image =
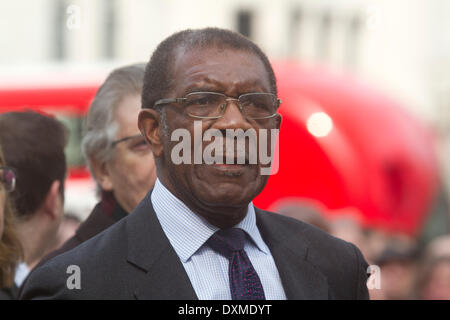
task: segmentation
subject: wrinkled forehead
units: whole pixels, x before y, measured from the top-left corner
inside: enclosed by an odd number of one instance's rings
[[[190,49],[184,47],[176,48],[172,61],[172,88],[177,87],[179,88],[192,83],[204,82],[220,86],[244,86],[258,88],[259,91],[270,92],[270,80],[266,69],[260,58],[254,53],[240,49],[211,47]]]

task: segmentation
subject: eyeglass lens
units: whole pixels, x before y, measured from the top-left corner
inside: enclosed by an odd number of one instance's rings
[[[185,105],[189,114],[201,117],[213,117],[221,115],[229,99],[227,96],[217,93],[199,92],[201,93],[191,93],[186,96]],[[276,98],[271,94],[259,93],[243,94],[238,99],[243,115],[250,118],[260,118],[272,115],[276,110]]]

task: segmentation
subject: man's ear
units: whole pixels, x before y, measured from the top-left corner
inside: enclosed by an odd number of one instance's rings
[[[101,186],[102,190],[108,191],[112,191],[113,190],[113,186],[112,182],[106,163],[102,162],[99,161],[93,158],[89,159],[90,166],[92,170],[95,177],[95,179],[100,186]]]
[[[144,137],[149,144],[155,157],[159,157],[163,154],[162,134],[162,130],[160,120],[160,116],[159,112],[153,109],[142,109],[139,114],[138,119],[138,127]]]
[[[62,213],[63,200],[60,193],[60,181],[55,180],[51,185],[44,200],[43,205],[44,212],[53,220],[58,219]]]

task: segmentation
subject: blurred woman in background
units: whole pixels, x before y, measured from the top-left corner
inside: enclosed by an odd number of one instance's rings
[[[14,275],[16,267],[22,255],[22,252],[20,244],[15,232],[14,215],[10,204],[8,200],[8,193],[14,190],[15,182],[15,175],[11,168],[8,168],[5,164],[1,148],[0,150],[0,300],[7,299],[14,299],[17,297],[18,289],[14,282]]]
[[[450,300],[450,235],[443,235],[430,242],[426,248],[422,261],[422,265],[418,276],[417,287],[417,298],[427,300]]]

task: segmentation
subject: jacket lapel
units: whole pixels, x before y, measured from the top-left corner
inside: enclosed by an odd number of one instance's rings
[[[140,299],[183,300],[191,300],[198,299],[187,274],[180,260],[163,231],[154,211],[150,198],[151,190],[140,204],[130,216],[127,222],[128,246],[128,262],[130,263],[146,274],[141,278],[139,284],[135,291],[135,298]]]
[[[127,220],[128,250],[128,262],[138,269],[143,274],[134,293],[137,299],[186,300],[194,300],[198,299],[187,274],[180,260],[163,231],[154,211],[151,201],[151,190],[136,209],[130,215]],[[288,237],[284,230],[284,226],[279,224],[278,219],[255,207],[256,213],[257,225],[262,236],[269,248],[273,257],[281,278],[282,284],[288,299],[328,299],[328,285],[326,277],[307,260],[308,250],[307,241],[299,233],[297,238]]]
[[[328,285],[327,278],[307,260],[308,252],[308,247],[306,241],[301,234],[297,234],[297,237],[288,236],[285,231],[285,226],[278,223],[278,219],[274,219],[273,214],[269,214],[255,207],[258,229],[269,248],[276,264],[287,298],[296,300],[303,299],[328,299]]]

